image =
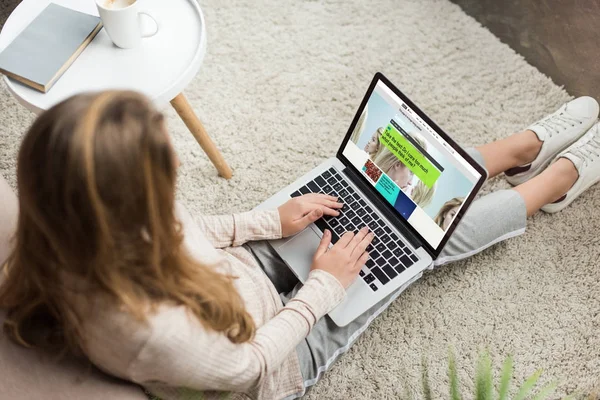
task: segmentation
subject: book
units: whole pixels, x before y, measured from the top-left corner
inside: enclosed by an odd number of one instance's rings
[[[24,84],[44,93],[48,91],[72,64],[102,28],[102,23],[99,17],[93,16],[60,6],[54,3],[50,3],[0,54],[0,72]]]

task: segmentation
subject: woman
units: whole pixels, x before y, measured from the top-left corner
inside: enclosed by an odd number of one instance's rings
[[[438,213],[434,219],[434,222],[444,231],[446,231],[448,227],[454,219],[460,207],[464,201],[464,197],[456,197],[450,200],[449,200],[443,204]]]
[[[423,208],[430,204],[436,189],[436,183],[431,187],[426,186],[420,179],[414,186],[413,183],[414,173],[386,147],[382,147],[374,157],[373,162],[395,182],[398,187],[418,205]],[[427,142],[419,135],[411,133],[411,137],[425,150],[427,150]]]
[[[139,383],[165,400],[189,398],[193,391],[204,391],[207,398],[217,398],[220,391],[234,392],[233,398],[281,399],[301,396],[384,308],[400,294],[404,287],[345,327],[336,327],[325,315],[341,301],[367,257],[365,250],[373,235],[364,230],[346,234],[329,250],[330,234],[326,232],[317,251],[309,278],[301,286],[264,241],[294,234],[324,214],[334,216],[341,205],[328,196],[312,195],[297,197],[275,210],[250,212],[229,216],[193,218],[174,198],[177,161],[161,117],[143,96],[128,92],[107,92],[73,97],[41,115],[23,139],[18,161],[19,215],[13,250],[2,271],[6,278],[0,289],[0,307],[9,310],[4,328],[13,340],[24,345],[85,355],[105,372]],[[557,212],[600,176],[600,161],[592,156],[600,139],[597,125],[585,133],[598,116],[598,104],[584,97],[562,107],[578,123],[575,130],[551,118],[507,139],[470,150],[487,168],[491,177],[510,168],[531,164],[536,167],[516,174],[530,174],[520,186],[481,197],[471,206],[436,264],[467,257],[498,241],[524,232],[527,217],[567,193],[566,198],[548,210]],[[582,139],[564,152],[549,168],[537,175],[529,173],[583,135]],[[501,221],[492,221],[487,215],[502,212]],[[244,242],[262,240],[243,248]]]
[[[381,144],[379,139],[383,133],[384,129],[385,128],[381,127],[374,132],[369,140],[364,147],[364,151],[369,154],[369,158],[373,159],[381,147]],[[368,105],[366,105],[358,120],[356,125],[350,137],[351,141],[358,145],[358,141],[359,141],[365,128],[368,115]]]
[[[373,134],[370,139],[364,147],[364,151],[368,154],[370,159],[374,159],[379,151],[380,151],[382,147],[380,140],[385,128],[379,127]]]

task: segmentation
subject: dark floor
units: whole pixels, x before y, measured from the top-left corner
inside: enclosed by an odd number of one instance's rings
[[[525,57],[528,62],[553,79],[554,82],[565,87],[569,93],[575,96],[590,95],[600,100],[600,14],[600,0],[450,0],[462,7],[465,12],[472,16],[508,45]],[[21,0],[0,0],[0,30],[8,16]]]
[[[590,95],[600,100],[600,13],[600,0],[450,0],[462,7],[465,12],[472,16],[499,38],[523,56],[532,65],[553,79],[554,82],[565,87],[569,93],[575,96]]]
[[[19,4],[21,0],[0,0],[0,29],[2,28],[6,20],[10,14],[14,9]]]

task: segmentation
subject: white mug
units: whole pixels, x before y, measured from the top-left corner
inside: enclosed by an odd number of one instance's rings
[[[137,47],[141,42],[142,38],[152,37],[158,33],[159,29],[159,25],[156,19],[146,12],[139,9],[139,0],[96,0],[96,4],[105,29],[110,38],[116,46],[127,49]],[[156,26],[153,32],[142,32],[140,19],[142,15],[148,17],[153,20]]]

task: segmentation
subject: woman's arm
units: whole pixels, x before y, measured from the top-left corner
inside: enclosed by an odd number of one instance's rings
[[[193,233],[199,232],[216,248],[224,248],[234,246],[238,246],[248,241],[277,239],[282,237],[281,224],[278,210],[252,211],[238,214],[215,216],[199,216],[194,220],[188,210],[182,204],[176,203],[176,213],[178,218],[183,225],[187,235]]]
[[[327,230],[316,252],[313,266],[308,278],[295,297],[274,317],[258,329],[254,338],[247,343],[233,344],[222,334],[205,330],[198,321],[181,307],[157,314],[152,320],[152,332],[130,366],[126,376],[138,383],[162,382],[170,386],[181,386],[198,390],[249,391],[256,387],[269,375],[279,367],[320,318],[341,302],[345,295],[345,288],[351,284],[368,258],[366,250],[374,235],[363,228],[356,235],[350,232],[345,233],[334,246],[329,248],[331,235]]]
[[[277,210],[260,210],[230,215],[216,216],[200,216],[196,220],[200,229],[212,245],[217,248],[224,248],[234,246],[239,246],[249,241],[278,239],[282,237],[281,223],[279,214]]]
[[[275,210],[256,210],[238,214],[218,216],[199,216],[196,220],[199,229],[213,246],[217,248],[222,248],[241,245],[249,241],[278,239],[282,237],[287,237],[299,232],[324,215],[335,216],[339,215],[338,209],[342,208],[343,204],[337,202],[337,198],[321,194],[308,194],[290,200]],[[181,204],[177,204],[176,211],[180,220],[187,228],[193,220],[190,214]]]
[[[255,337],[247,343],[237,344],[231,343],[223,334],[207,331],[193,316],[189,315],[180,307],[161,312],[151,319],[153,333],[141,350],[126,374],[129,378],[140,384],[161,382],[173,387],[185,387],[197,390],[209,390],[247,392],[258,386],[270,374],[277,369],[296,347],[301,340],[306,337],[316,321],[336,306],[344,298],[345,290],[334,276],[322,270],[314,270],[296,296],[273,318],[257,330]]]

